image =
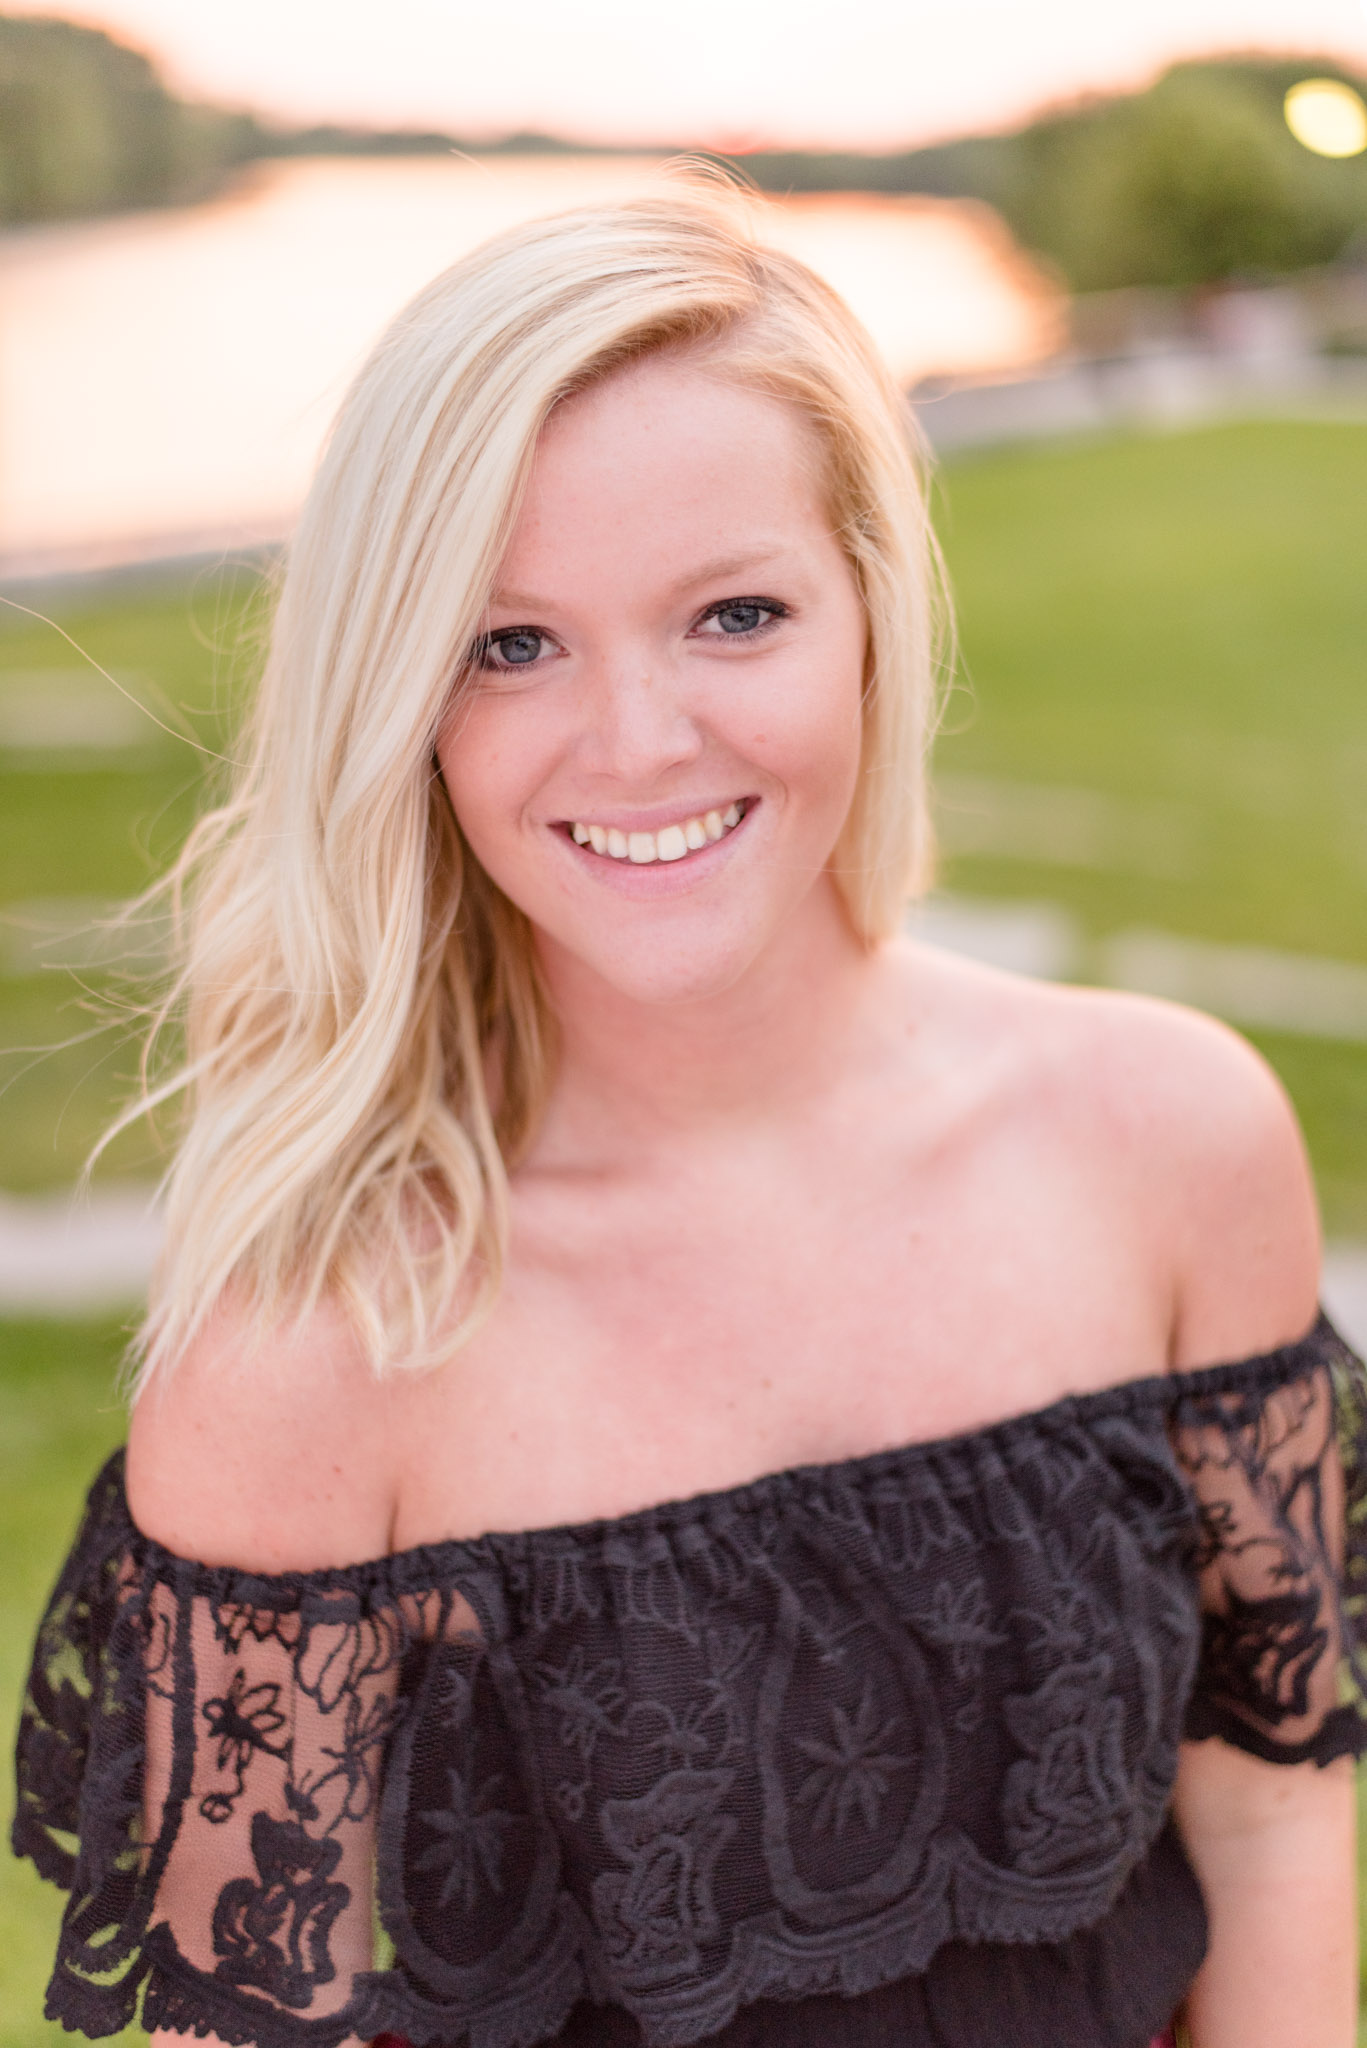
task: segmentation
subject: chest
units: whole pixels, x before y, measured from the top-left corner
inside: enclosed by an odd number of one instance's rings
[[[758,1474],[960,1432],[1111,1380],[1162,1368],[1164,1336],[1149,1253],[1122,1211],[1035,1160],[1032,1187],[1016,1187],[1004,1157],[991,1175],[938,1173],[923,1186],[895,1158],[869,1149],[851,1171],[836,1153],[801,1173],[678,1180],[625,1201],[597,1190],[537,1190],[515,1210],[511,1257],[496,1311],[450,1369],[415,1388],[401,1425],[400,1543],[619,1515],[651,1503],[740,1484]]]

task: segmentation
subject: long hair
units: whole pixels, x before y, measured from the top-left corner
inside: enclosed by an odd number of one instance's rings
[[[850,310],[813,272],[755,238],[756,200],[699,183],[534,222],[490,242],[429,284],[381,337],[342,405],[292,542],[235,790],[195,828],[168,883],[180,913],[178,974],[163,1014],[184,1019],[185,1062],[149,1099],[181,1098],[185,1129],[166,1181],[167,1241],[138,1345],[144,1378],[171,1366],[227,1290],[263,1328],[330,1297],[348,1309],[376,1367],[430,1362],[467,1336],[497,1295],[506,1239],[507,1173],[534,1131],[554,1077],[556,1034],[526,919],[487,878],[464,843],[434,766],[434,736],[462,686],[543,426],[557,402],[657,349],[700,349],[720,374],[793,403],[816,428],[826,454],[828,507],[867,610],[869,638],[858,788],[831,864],[854,931],[869,944],[889,935],[930,868],[925,762],[935,702],[937,585],[914,427],[904,399]]]

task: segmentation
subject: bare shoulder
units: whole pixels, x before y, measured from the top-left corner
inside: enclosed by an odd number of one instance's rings
[[[1176,1366],[1197,1366],[1261,1352],[1304,1335],[1315,1315],[1321,1250],[1316,1198],[1301,1133],[1281,1083],[1249,1043],[1214,1019],[1168,1003],[1111,993],[1061,992],[1089,1083],[1099,1130],[1113,1137],[1172,1262],[1174,1305],[1172,1360]]]
[[[128,1444],[128,1493],[137,1526],[179,1555],[266,1572],[314,1569],[363,1561],[390,1548],[394,1493],[388,1422],[388,1389],[375,1379],[343,1314],[321,1307],[300,1324],[262,1335],[240,1311],[224,1305],[175,1368],[147,1385],[134,1404]]]
[[[1008,1090],[1026,1127],[1068,1148],[1088,1184],[1100,1188],[1152,1248],[1156,1268],[1172,1291],[1170,1362],[1178,1368],[1252,1355],[1303,1335],[1314,1317],[1319,1278],[1320,1234],[1314,1189],[1299,1127],[1281,1084],[1255,1049],[1221,1022],[1174,1004],[1120,992],[1052,986],[965,965],[951,969],[945,987],[1010,1076]]]

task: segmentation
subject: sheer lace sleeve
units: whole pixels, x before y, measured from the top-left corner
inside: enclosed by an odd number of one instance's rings
[[[1186,1376],[1173,1415],[1174,1449],[1198,1503],[1200,1532],[1197,1553],[1203,1615],[1201,1656],[1185,1732],[1194,1740],[1216,1735],[1270,1762],[1328,1761],[1367,1749],[1363,1680],[1367,1677],[1367,1448],[1363,1366],[1323,1317],[1309,1340],[1243,1366]]]
[[[21,1720],[15,1848],[70,1894],[46,2010],[68,2027],[99,2038],[132,2022],[272,2048],[333,2047],[369,2026],[370,1993],[388,1974],[372,1970],[372,1870],[380,1764],[396,1719],[400,1663],[435,1623],[420,1601],[369,1600],[355,1573],[260,1580],[171,1559],[129,1526],[117,1457],[94,1487],[81,1532],[43,1621]]]

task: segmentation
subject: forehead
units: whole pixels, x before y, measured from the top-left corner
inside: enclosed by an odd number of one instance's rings
[[[795,543],[829,533],[822,447],[815,428],[794,404],[727,378],[722,367],[668,354],[630,365],[564,401],[551,416],[539,440],[526,493],[505,560],[505,569],[554,556],[578,557],[603,548],[667,557],[706,541],[708,555],[721,556],[751,545],[757,528]]]

